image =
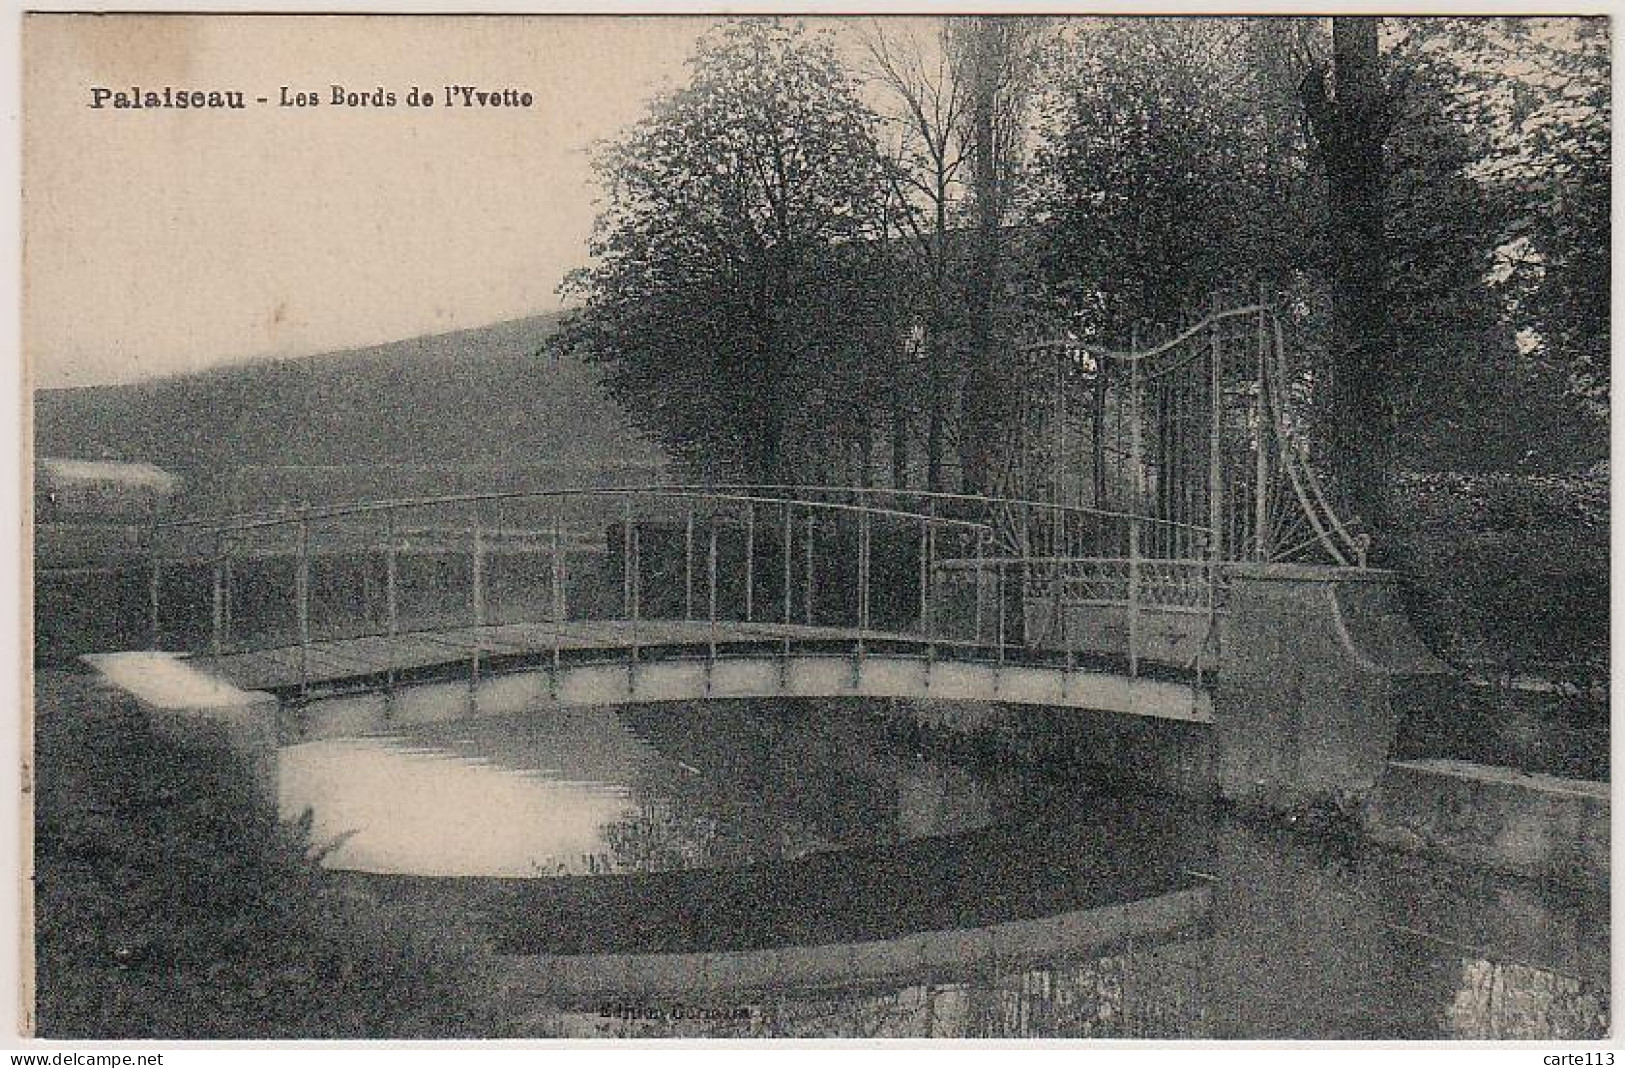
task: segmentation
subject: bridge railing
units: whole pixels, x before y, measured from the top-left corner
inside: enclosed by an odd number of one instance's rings
[[[1062,658],[1070,668],[1087,655],[1125,656],[1131,674],[1156,650],[1141,639],[1143,614],[1158,610],[1212,613],[1211,570],[1206,561],[1157,558],[1141,548],[1180,540],[1152,535],[1166,524],[1123,513],[949,494],[848,488],[646,486],[514,492],[378,502],[163,524],[153,530],[149,605],[151,646],[219,657],[257,651],[294,651],[300,688],[349,664],[356,676],[396,676],[398,639],[445,643],[477,673],[494,656],[524,653],[560,660],[593,643],[583,623],[614,623],[614,653],[634,663],[652,647],[702,647],[711,658],[730,641],[837,648],[857,657],[891,639],[924,656]],[[1089,635],[1086,620],[1122,616],[1115,632]]]

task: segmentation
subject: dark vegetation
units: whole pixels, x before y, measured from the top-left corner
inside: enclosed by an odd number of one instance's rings
[[[641,438],[599,384],[599,374],[575,357],[540,352],[557,325],[557,316],[538,316],[475,329],[317,356],[234,365],[186,376],[122,385],[35,392],[36,453],[43,456],[150,461],[184,477],[188,503],[203,509],[455,492],[513,484],[577,480],[582,474],[616,466],[647,470],[659,464],[658,450]]]
[[[36,1017],[39,1034],[53,1038],[343,1038],[475,1036],[492,1032],[500,998],[483,944],[449,917],[424,918],[345,886],[320,868],[304,823],[257,818],[243,779],[229,759],[215,760],[152,736],[138,713],[81,676],[49,671],[38,678],[34,756]]]

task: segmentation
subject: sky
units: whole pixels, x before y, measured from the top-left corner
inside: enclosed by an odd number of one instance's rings
[[[24,350],[37,387],[133,381],[261,356],[302,355],[481,325],[559,308],[558,284],[567,271],[584,263],[597,190],[590,167],[590,146],[638,120],[651,97],[683,78],[683,63],[709,21],[692,18],[259,18],[35,16],[24,26]],[[242,89],[246,110],[142,110],[89,107],[96,87]],[[330,106],[333,84],[358,92],[384,87],[402,102],[414,84],[442,94],[437,107],[351,108]],[[529,90],[535,106],[515,109],[446,108],[446,84]],[[278,107],[283,86],[321,96],[318,108]]]

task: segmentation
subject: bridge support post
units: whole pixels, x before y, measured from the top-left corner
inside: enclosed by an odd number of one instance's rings
[[[161,650],[162,638],[160,609],[161,595],[161,558],[159,546],[159,527],[155,519],[149,532],[150,565],[148,598],[150,650],[155,652]]]
[[[744,617],[746,622],[752,622],[754,615],[754,577],[755,537],[754,502],[746,502],[744,562]]]
[[[214,536],[213,555],[213,581],[211,611],[211,656],[217,660],[222,656],[224,645],[225,572],[224,535],[217,529]]]
[[[386,644],[386,686],[392,690],[396,680],[395,662],[396,638],[399,631],[398,602],[398,546],[397,519],[395,510],[391,509],[385,512],[386,527],[385,534],[385,619],[386,633],[389,640]]]
[[[310,630],[309,619],[310,553],[310,533],[308,520],[301,519],[298,526],[298,544],[295,579],[295,595],[297,624],[299,643],[299,691],[302,697],[308,693],[309,683]]]
[[[1138,661],[1140,646],[1140,614],[1141,592],[1140,553],[1140,525],[1137,515],[1129,518],[1127,578],[1127,649],[1130,677],[1138,677]]]
[[[564,596],[564,564],[562,554],[562,503],[556,501],[553,513],[551,539],[551,573],[550,592],[552,623],[552,645],[549,678],[549,691],[550,699],[557,701],[564,624],[566,611]]]
[[[1225,798],[1279,810],[1322,802],[1345,806],[1373,790],[1386,768],[1399,719],[1413,702],[1439,701],[1449,680],[1449,670],[1426,650],[1397,606],[1391,572],[1281,564],[1233,564],[1226,567],[1230,588],[1220,627],[1223,667],[1214,683],[1216,783]]]
[[[705,686],[706,694],[710,694],[717,653],[718,593],[717,589],[718,569],[718,529],[714,516],[709,528],[707,567],[708,614],[709,621],[705,675],[706,681]]]
[[[693,573],[694,533],[694,509],[691,502],[685,510],[684,547],[684,616],[686,621],[693,619]]]

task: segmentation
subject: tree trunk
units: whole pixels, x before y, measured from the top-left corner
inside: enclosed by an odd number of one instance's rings
[[[994,316],[996,305],[1002,214],[996,121],[1001,61],[997,27],[991,18],[982,18],[973,30],[971,109],[972,196],[975,209],[975,224],[967,291],[968,364],[962,404],[961,453],[966,492],[987,494],[993,492],[993,467],[1003,421],[1003,400],[995,342]]]
[[[1383,165],[1386,113],[1379,63],[1377,17],[1336,17],[1332,19],[1334,95],[1328,100],[1323,80],[1317,75],[1305,82],[1305,98],[1327,175],[1332,266],[1332,356],[1329,425],[1330,464],[1351,514],[1377,543],[1388,522],[1388,480],[1394,419],[1385,363],[1387,314],[1384,228]]]

